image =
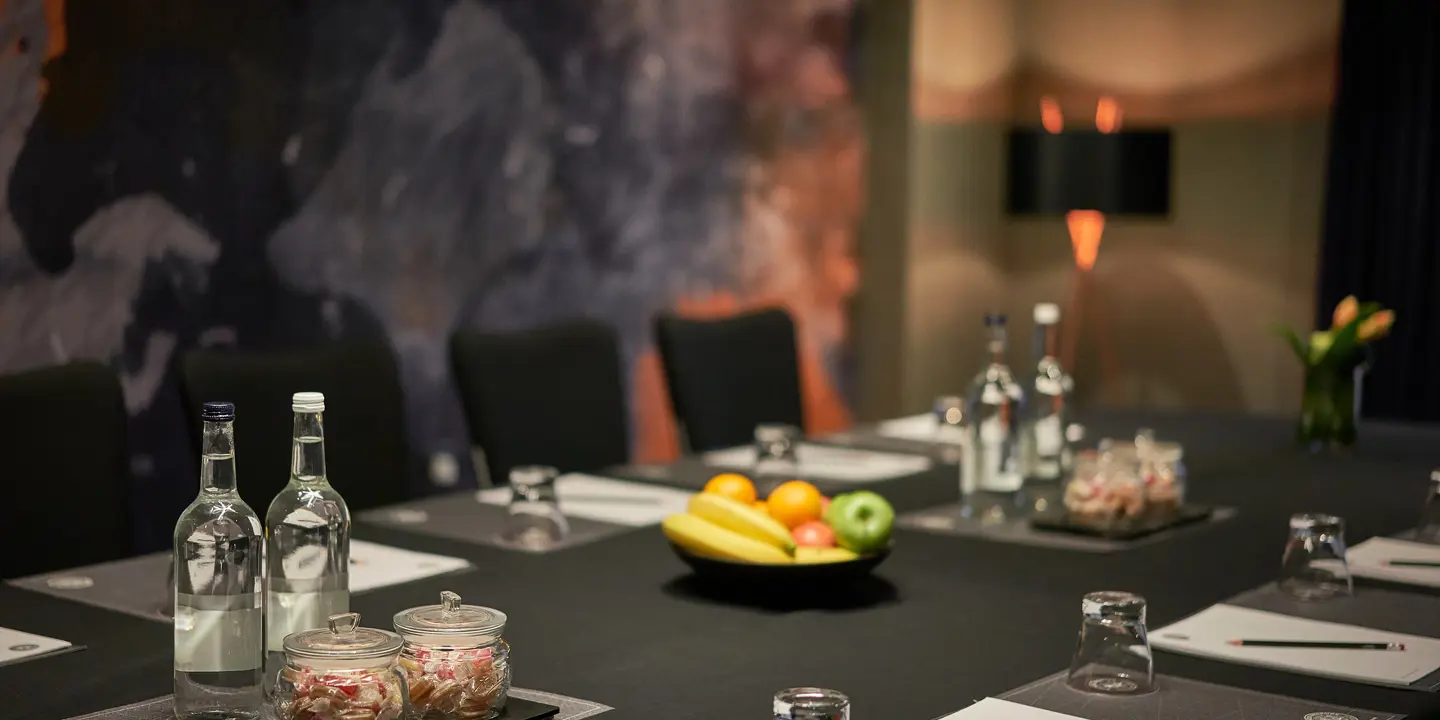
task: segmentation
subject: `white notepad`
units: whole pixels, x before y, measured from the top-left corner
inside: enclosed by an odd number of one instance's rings
[[[1355,576],[1435,588],[1440,588],[1440,567],[1408,567],[1387,565],[1386,561],[1395,559],[1424,561],[1440,563],[1440,545],[1411,542],[1380,537],[1374,537],[1349,549],[1346,556],[1351,573]]]
[[[670,515],[686,512],[689,500],[693,493],[672,488],[575,473],[561,475],[556,482],[556,492],[563,515],[635,527],[658,524]],[[478,491],[476,497],[482,503],[500,506],[508,504],[512,492],[507,486]]]
[[[948,428],[946,433],[939,432],[938,421],[933,413],[925,413],[916,415],[884,420],[877,424],[876,431],[879,435],[900,439],[924,442],[956,445],[963,444],[964,437]]]
[[[0,627],[0,666],[41,655],[58,651],[71,647],[71,643],[66,641],[22,632],[6,628]]]
[[[965,709],[942,718],[939,720],[1081,720],[1074,716],[994,698],[986,698]]]
[[[470,563],[466,559],[411,551],[370,542],[352,539],[350,545],[349,588],[351,592],[360,592],[457,571],[470,567]]]
[[[1396,686],[1410,685],[1440,668],[1440,640],[1333,623],[1317,621],[1223,604],[1218,604],[1171,625],[1152,631],[1150,640],[1153,647],[1180,653],[1235,662],[1241,664],[1284,669],[1306,674]],[[1405,645],[1405,651],[1244,647],[1227,644],[1233,639],[1363,642],[1399,642]]]
[[[797,448],[798,469],[797,474],[803,477],[843,482],[869,482],[897,478],[928,470],[932,465],[931,459],[923,456],[862,450],[805,443]],[[705,463],[714,466],[744,469],[754,467],[757,453],[752,445],[707,452],[703,457]]]

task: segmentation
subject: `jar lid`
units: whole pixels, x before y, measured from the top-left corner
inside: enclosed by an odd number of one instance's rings
[[[443,591],[440,597],[440,604],[415,607],[397,613],[394,617],[395,630],[408,636],[418,635],[460,637],[497,636],[502,635],[508,617],[501,611],[485,607],[461,604],[461,597],[452,591]]]
[[[296,658],[347,660],[378,658],[397,655],[403,643],[399,636],[389,631],[358,627],[360,615],[354,612],[328,616],[328,628],[307,630],[289,635],[283,641],[284,650],[288,656]]]

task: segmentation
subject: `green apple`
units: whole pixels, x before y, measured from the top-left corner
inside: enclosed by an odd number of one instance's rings
[[[870,491],[857,491],[844,494],[834,498],[825,514],[824,520],[834,530],[838,546],[862,554],[877,551],[889,545],[894,519],[894,509],[882,496]]]

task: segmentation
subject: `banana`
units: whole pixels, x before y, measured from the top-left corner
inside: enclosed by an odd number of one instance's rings
[[[795,563],[800,564],[816,564],[854,561],[859,557],[855,552],[841,548],[827,548],[801,547],[796,550]]]
[[[688,506],[689,513],[732,531],[780,549],[788,555],[793,555],[795,546],[789,530],[781,523],[750,505],[716,494],[701,493],[691,497]]]
[[[662,523],[663,533],[673,542],[691,553],[706,557],[764,564],[790,564],[792,560],[790,556],[778,548],[728,529],[689,513],[670,515]]]

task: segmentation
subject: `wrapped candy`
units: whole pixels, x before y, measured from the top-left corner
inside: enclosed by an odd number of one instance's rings
[[[284,645],[288,663],[280,672],[274,698],[276,713],[280,720],[400,720],[407,713],[408,699],[404,690],[403,677],[396,662],[402,643],[396,634],[385,631],[358,627],[359,614],[331,615],[329,629],[305,631],[286,637]]]
[[[407,679],[412,720],[488,720],[499,715],[505,704],[511,681],[508,646],[501,637],[507,617],[497,610],[461,604],[459,595],[448,591],[441,594],[441,604],[412,608],[396,615],[394,626],[405,640],[399,664]]]

